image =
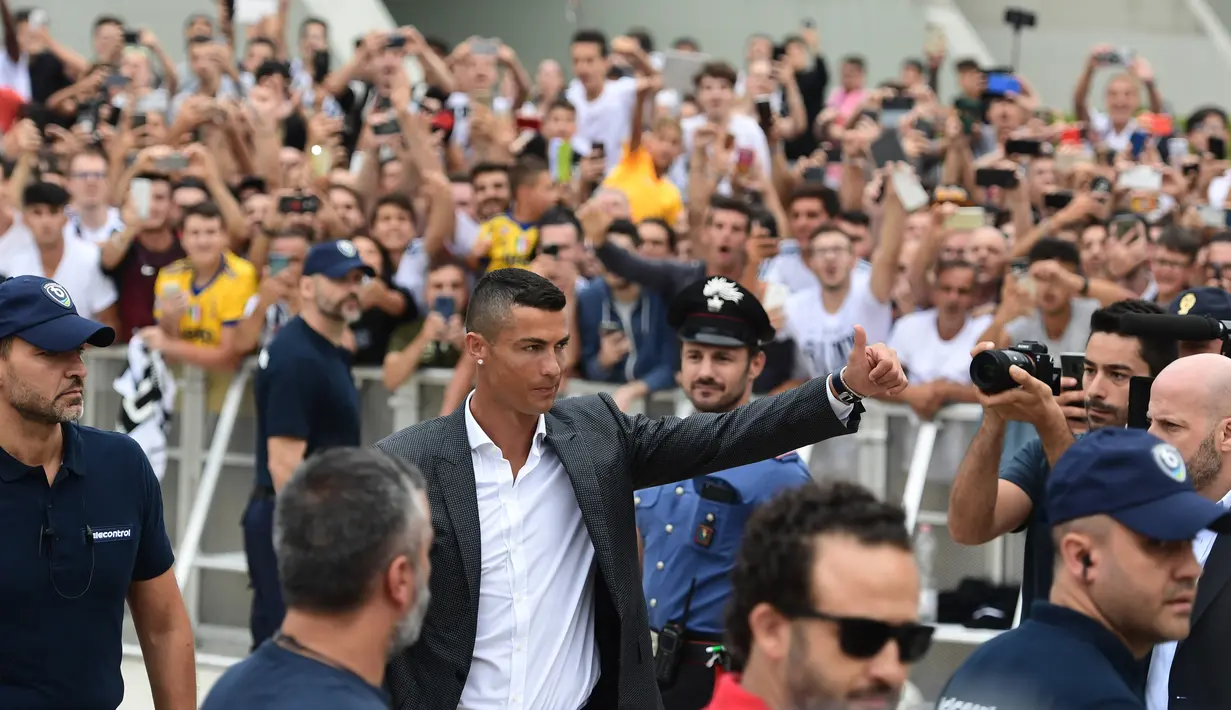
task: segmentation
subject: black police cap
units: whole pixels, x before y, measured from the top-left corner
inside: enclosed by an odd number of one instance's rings
[[[755,296],[737,283],[723,277],[715,276],[697,282],[687,287],[672,301],[668,314],[668,323],[684,341],[726,347],[747,347],[758,346],[772,340],[775,334],[767,313]]]

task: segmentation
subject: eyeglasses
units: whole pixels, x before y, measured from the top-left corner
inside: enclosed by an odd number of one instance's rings
[[[836,616],[816,610],[808,609],[783,613],[790,619],[813,619],[835,623],[838,628],[839,645],[843,653],[855,659],[868,659],[877,655],[891,639],[897,642],[900,662],[910,664],[921,659],[930,648],[935,627],[915,623],[893,624],[878,620],[865,618]]]
[[[104,180],[108,175],[104,172],[84,171],[72,172],[72,177],[81,180]]]

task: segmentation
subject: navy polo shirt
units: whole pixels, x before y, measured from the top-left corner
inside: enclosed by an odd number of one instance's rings
[[[306,441],[305,458],[324,449],[360,445],[360,414],[359,397],[350,368],[351,356],[349,351],[337,346],[311,328],[302,318],[296,317],[284,326],[272,342],[259,356],[255,388],[258,419],[256,486],[273,488],[273,481],[269,472],[267,442],[270,437],[282,437]]]
[[[1019,448],[1001,468],[1000,478],[1015,484],[1027,494],[1032,504],[1031,512],[1023,526],[1013,532],[1026,532],[1026,538],[1023,562],[1022,601],[1023,619],[1028,618],[1035,600],[1048,600],[1053,579],[1054,559],[1054,547],[1051,535],[1051,526],[1046,516],[1045,501],[1046,482],[1050,472],[1050,466],[1041,442],[1037,435]]]
[[[62,465],[50,486],[42,467],[28,467],[0,449],[0,610],[0,693],[0,709],[71,708],[82,710],[114,710],[123,698],[121,639],[126,596],[133,582],[156,578],[170,570],[174,557],[165,528],[160,485],[143,451],[131,437],[72,424],[62,424],[64,443]]]
[[[371,685],[355,674],[283,648],[272,641],[266,641],[252,655],[229,669],[214,685],[202,706],[202,710],[367,710],[388,710],[391,702],[384,691]]]
[[[1120,639],[1095,620],[1076,611],[1041,601],[1035,603],[1030,618],[1017,627],[978,647],[955,673],[940,694],[936,710],[1145,710],[1145,701],[1137,689],[1144,687],[1143,665]]]

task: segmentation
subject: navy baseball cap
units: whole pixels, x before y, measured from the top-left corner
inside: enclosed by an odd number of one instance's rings
[[[1188,477],[1183,458],[1175,447],[1141,429],[1103,428],[1081,437],[1063,454],[1051,472],[1046,489],[1046,514],[1052,525],[1095,515],[1106,515],[1132,530],[1153,540],[1174,541],[1191,539],[1200,531],[1231,532],[1231,511],[1199,495]]]
[[[354,270],[358,270],[372,278],[376,275],[374,270],[362,262],[353,243],[348,240],[338,240],[314,244],[306,256],[302,272],[304,276],[320,274],[332,279],[342,278]]]
[[[1168,312],[1173,315],[1194,315],[1210,317],[1219,320],[1231,320],[1231,294],[1219,288],[1206,286],[1187,289],[1171,302]]]
[[[97,347],[107,347],[115,341],[115,332],[111,327],[80,316],[67,290],[53,280],[35,276],[19,276],[0,282],[0,338],[15,336],[42,350],[50,352],[67,352],[75,350],[87,343]]]

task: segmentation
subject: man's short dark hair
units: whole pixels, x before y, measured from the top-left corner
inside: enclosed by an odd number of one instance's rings
[[[861,71],[866,71],[866,61],[861,55],[851,55],[844,56],[841,64],[855,66]]]
[[[956,62],[955,69],[958,73],[977,72],[981,71],[979,64],[974,58],[965,58]]]
[[[56,184],[49,182],[36,181],[26,185],[23,191],[22,203],[24,207],[32,207],[38,205],[46,206],[56,210],[63,210],[70,200],[70,195],[64,188]]]
[[[570,45],[581,44],[593,44],[599,46],[600,55],[605,58],[608,54],[608,44],[605,34],[598,30],[594,29],[583,29],[576,32],[571,38]]]
[[[813,571],[818,550],[817,538],[823,535],[848,536],[865,546],[888,546],[908,552],[912,548],[905,524],[905,513],[900,507],[883,502],[865,488],[850,482],[817,483],[809,482],[800,487],[783,491],[756,509],[745,526],[732,577],[732,593],[726,612],[726,646],[739,667],[745,663],[753,642],[748,616],[759,603],[767,603],[786,614],[815,609]]]
[[[1163,307],[1155,303],[1139,299],[1124,299],[1097,310],[1091,316],[1090,327],[1091,333],[1104,333],[1135,338],[1140,342],[1139,355],[1147,365],[1150,377],[1157,376],[1166,366],[1179,357],[1178,342],[1172,338],[1129,335],[1123,332],[1121,317],[1126,314],[1155,315],[1162,315],[1167,312]]]
[[[263,45],[269,48],[276,56],[277,50],[277,45],[270,38],[263,36],[257,36],[249,40],[248,44],[248,48],[259,45]]]
[[[563,96],[560,96],[551,102],[547,109],[547,114],[554,110],[565,110],[575,114],[576,112],[576,108],[568,99]]]
[[[196,217],[206,219],[215,219],[222,223],[223,217],[220,209],[214,202],[207,200],[200,203],[184,207],[181,212],[182,218],[182,223],[186,223],[189,217]]]
[[[910,68],[918,72],[923,73],[924,71],[924,65],[922,61],[914,58],[908,58],[903,60],[902,65],[903,68]]]
[[[738,79],[738,75],[735,69],[728,63],[724,61],[711,61],[704,64],[694,77],[693,84],[695,89],[699,89],[703,79],[708,78],[719,79],[725,81],[733,88],[736,84]]]
[[[649,30],[643,27],[631,28],[626,34],[629,37],[635,39],[643,52],[651,54],[654,50],[654,44],[652,36]]]
[[[115,25],[123,28],[125,23],[119,16],[103,14],[96,17],[92,25],[92,33],[94,33],[103,26],[108,25]]]
[[[972,263],[962,260],[941,260],[936,265],[935,270],[935,274],[938,278],[943,274],[951,270],[960,269],[968,269],[973,273],[977,273],[977,267]]]
[[[158,172],[141,172],[136,175],[135,178],[145,179],[153,182],[166,183],[170,188],[171,184],[170,178],[167,174]]]
[[[418,574],[427,572],[417,568],[423,544],[427,544],[431,516],[419,495],[426,488],[422,474],[412,465],[373,448],[337,448],[315,455],[299,467],[277,496],[273,535],[279,575],[286,607],[321,613],[343,614],[359,608],[373,592],[375,580],[397,556],[406,555]]]
[[[711,197],[709,206],[711,214],[718,211],[729,211],[738,213],[744,216],[749,226],[751,221],[751,211],[748,204],[744,201],[729,197],[719,195],[715,195]],[[749,231],[746,226],[745,232]],[[707,223],[709,218],[707,215]]]
[[[507,177],[510,172],[510,166],[504,163],[486,162],[481,162],[476,164],[471,168],[470,175],[470,181],[473,183],[479,176],[490,173],[503,173]]]
[[[839,221],[847,223],[851,225],[862,227],[868,227],[871,223],[871,219],[869,215],[862,211],[856,210],[849,210],[847,211],[841,211],[836,218]]]
[[[539,221],[540,228],[546,226],[568,225],[573,227],[577,232],[579,239],[582,231],[581,225],[573,212],[567,208],[559,206],[553,206],[543,213]]]
[[[647,223],[656,225],[663,229],[667,236],[669,249],[674,253],[678,237],[676,232],[672,225],[662,218],[653,217],[642,220],[642,225]],[[638,234],[634,241],[635,244],[640,245],[640,235],[638,231]]]
[[[807,199],[815,199],[820,201],[828,219],[836,218],[840,211],[840,201],[836,192],[823,184],[815,183],[802,183],[794,188],[789,194],[786,201],[786,206],[790,206],[797,201]]]
[[[686,36],[682,36],[675,39],[672,43],[672,48],[678,50],[684,47],[690,47],[700,50],[700,43],[694,38]]]
[[[1030,249],[1027,256],[1028,262],[1032,264],[1041,261],[1054,260],[1076,268],[1080,268],[1080,255],[1077,246],[1068,241],[1053,237],[1044,237],[1037,240]]]
[[[412,222],[417,218],[412,200],[405,193],[394,193],[389,193],[378,198],[373,207],[370,221],[374,221],[377,214],[382,207],[387,206],[393,206],[405,212],[409,215]]]
[[[566,298],[562,291],[547,279],[529,270],[520,268],[504,268],[491,271],[479,280],[471,297],[465,324],[467,332],[475,332],[492,342],[503,327],[513,307],[518,306],[559,313],[566,307]]]
[[[1158,247],[1183,255],[1188,258],[1190,263],[1196,260],[1202,245],[1200,238],[1190,230],[1176,226],[1169,226],[1163,229],[1156,243]]]
[[[515,195],[520,188],[531,184],[543,174],[548,173],[549,169],[548,164],[543,160],[534,156],[522,156],[509,171],[510,187],[511,192]]]
[[[314,25],[319,25],[328,32],[328,23],[322,18],[314,16],[309,16],[302,21],[300,25],[300,37],[304,36],[308,28]]]
[[[183,189],[196,189],[209,193],[208,185],[201,179],[194,176],[183,176],[176,182],[172,184],[172,191],[174,192]]]
[[[1190,115],[1185,123],[1186,131],[1190,132],[1198,129],[1210,116],[1214,115],[1219,117],[1221,123],[1226,124],[1228,121],[1228,114],[1222,109],[1215,106],[1205,106],[1197,109]]]

